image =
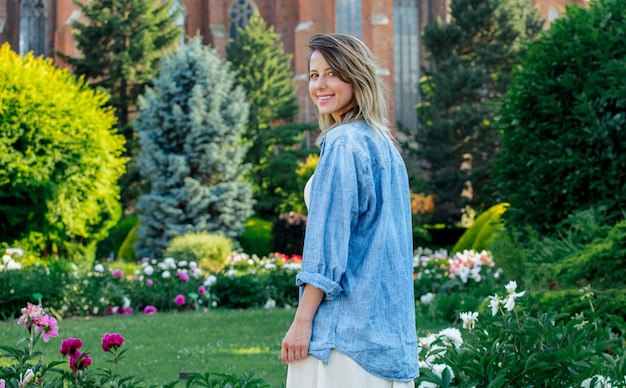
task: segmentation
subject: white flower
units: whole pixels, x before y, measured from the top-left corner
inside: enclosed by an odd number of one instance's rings
[[[124,296],[123,299],[123,307],[126,308],[130,307],[131,303],[130,299],[128,297]]]
[[[20,374],[19,387],[22,388],[29,384],[31,380],[35,377],[35,375],[32,369],[27,369],[27,370],[23,376],[20,372]]]
[[[145,275],[150,276],[154,273],[154,267],[153,267],[150,265],[146,265],[143,270]]]
[[[96,272],[103,273],[104,271],[104,266],[101,264],[96,264],[94,267],[94,271]]]
[[[525,291],[518,293],[515,292],[517,287],[516,281],[510,281],[505,287],[507,291],[507,295],[503,302],[504,306],[508,311],[512,311],[515,306],[515,299],[524,295]]]
[[[8,270],[18,270],[22,268],[22,265],[12,260],[7,263],[6,268]]]
[[[217,277],[214,275],[209,275],[205,280],[203,284],[206,287],[210,287],[216,284],[217,280]]]
[[[163,259],[163,262],[167,268],[174,269],[178,268],[177,267],[175,259],[171,257],[170,257]]]
[[[461,320],[462,318],[464,328],[468,329],[469,330],[473,330],[475,323],[477,320],[478,316],[478,312],[464,312],[460,313],[460,315]]]
[[[217,307],[218,306],[217,301],[214,301],[211,303],[212,307]]]
[[[234,278],[236,274],[236,270],[231,268],[227,273],[227,276],[230,278]]]
[[[162,277],[165,278],[166,278],[166,279],[171,277],[171,273],[167,270],[165,270],[164,272],[163,270]]]
[[[9,255],[17,255],[18,257],[22,257],[24,253],[23,249],[19,248],[9,248],[4,252]]]
[[[454,345],[458,350],[463,343],[463,339],[459,330],[455,328],[447,328],[441,330],[438,334],[438,336],[446,346]]]
[[[196,261],[190,261],[189,263],[189,267],[192,269],[194,269],[198,268],[198,265]]]
[[[272,309],[276,307],[276,301],[270,298],[265,302],[264,309]]]
[[[434,301],[435,297],[435,296],[432,292],[428,292],[420,297],[420,302],[427,305],[432,303]]]
[[[492,310],[492,316],[495,316],[499,310],[499,307],[502,302],[501,297],[497,294],[493,295],[495,296],[489,296],[490,301],[489,304]]]
[[[582,381],[581,386],[581,388],[611,388],[614,386],[611,382],[610,378],[599,375],[595,375],[595,376],[586,379]],[[593,379],[593,384],[592,382]]]
[[[182,260],[178,262],[178,267],[186,267],[188,264],[189,263],[185,260]]]

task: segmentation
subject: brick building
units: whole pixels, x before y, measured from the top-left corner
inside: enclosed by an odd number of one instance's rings
[[[409,128],[416,127],[415,105],[418,100],[417,84],[423,56],[420,50],[419,34],[423,27],[438,18],[445,20],[449,0],[176,0],[185,10],[184,16],[179,21],[188,36],[201,35],[206,44],[216,47],[222,52],[229,39],[235,34],[237,26],[244,26],[254,11],[258,10],[268,25],[273,25],[287,52],[293,54],[293,67],[301,110],[297,119],[301,121],[315,121],[315,112],[308,95],[306,53],[306,46],[309,36],[315,33],[344,32],[360,37],[372,50],[378,58],[384,77],[396,97],[391,103],[391,116]],[[71,22],[80,15],[72,0],[0,0],[0,43],[8,42],[15,51],[21,54],[31,51],[52,57],[55,50],[74,56],[78,56],[71,34]],[[564,12],[566,5],[573,3],[585,4],[585,0],[528,0],[539,8],[547,26]]]

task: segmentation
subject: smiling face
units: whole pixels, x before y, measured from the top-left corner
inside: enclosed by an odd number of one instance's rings
[[[355,102],[354,97],[354,93],[352,85],[341,80],[338,76],[334,74],[327,61],[319,51],[313,51],[310,57],[309,64],[309,93],[314,103],[318,108],[320,114],[325,115],[331,115],[336,122],[340,122],[341,115],[354,106]]]

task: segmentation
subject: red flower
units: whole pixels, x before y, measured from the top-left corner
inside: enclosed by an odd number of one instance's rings
[[[84,369],[92,364],[92,360],[88,354],[77,351],[74,356],[70,355],[69,360],[69,365],[72,371],[75,373],[80,369],[80,370]]]
[[[113,333],[115,334],[105,334],[103,338],[102,339],[102,347],[105,352],[106,352],[110,351],[112,347],[113,348],[117,349],[119,347],[123,344],[125,339],[118,333]]]
[[[73,356],[77,354],[79,349],[82,347],[83,343],[79,338],[69,338],[67,339],[62,341],[60,352],[63,356]]]

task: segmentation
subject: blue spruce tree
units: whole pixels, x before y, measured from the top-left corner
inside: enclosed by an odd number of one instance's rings
[[[173,238],[191,232],[207,231],[234,238],[243,231],[246,220],[252,215],[253,203],[251,186],[242,179],[250,168],[242,162],[246,152],[241,137],[245,129],[249,110],[243,89],[235,86],[235,76],[227,62],[220,58],[215,50],[203,45],[198,37],[185,44],[170,57],[163,61],[162,68],[152,88],[147,88],[145,94],[139,98],[140,108],[135,126],[141,148],[137,160],[141,174],[150,181],[150,191],[139,199],[137,210],[140,223],[137,233],[139,240],[136,247],[137,254],[159,259]]]

